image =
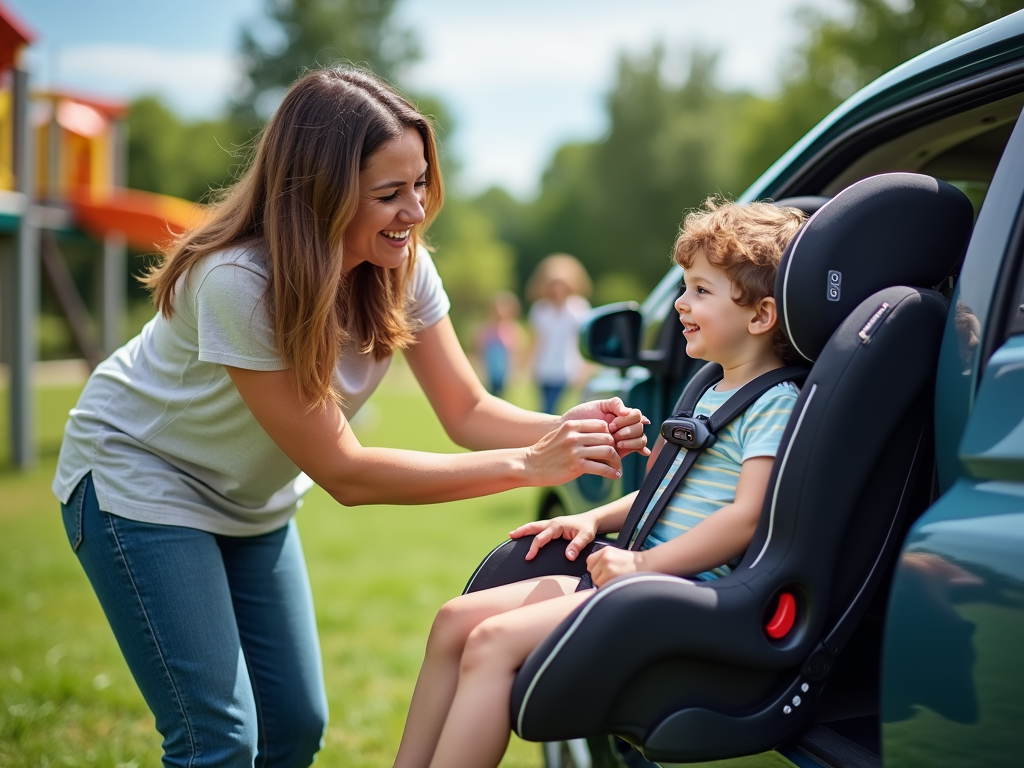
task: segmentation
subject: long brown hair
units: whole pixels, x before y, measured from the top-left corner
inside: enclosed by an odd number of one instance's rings
[[[347,67],[311,71],[294,83],[256,141],[252,162],[238,181],[220,195],[207,221],[167,246],[164,262],[143,278],[161,314],[172,317],[176,283],[194,264],[210,253],[237,245],[262,243],[270,259],[266,296],[280,356],[294,373],[301,393],[316,407],[338,398],[332,376],[342,346],[354,339],[359,352],[379,360],[412,343],[415,329],[406,311],[406,292],[423,232],[443,203],[443,187],[434,132],[429,120],[385,82],[367,72]],[[410,257],[402,267],[388,270],[365,261],[345,274],[342,269],[343,235],[358,206],[359,174],[369,158],[388,141],[398,138],[409,128],[417,130],[423,140],[427,164],[425,221],[413,230],[409,244]]]

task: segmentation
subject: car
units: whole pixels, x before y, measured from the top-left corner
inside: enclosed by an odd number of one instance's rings
[[[848,99],[771,166],[738,200],[783,200],[810,212],[853,183],[885,172],[906,171],[932,176],[956,186],[970,198],[977,218],[958,272],[939,288],[950,299],[934,393],[934,449],[930,503],[904,534],[901,547],[856,638],[842,653],[840,678],[856,678],[865,692],[860,703],[815,724],[798,738],[780,746],[774,759],[808,768],[945,766],[1018,766],[1024,759],[1024,498],[1024,119],[1024,11],[1008,16],[930,50],[887,73]],[[594,309],[580,332],[582,353],[602,366],[585,386],[585,399],[618,396],[650,417],[651,444],[682,389],[701,363],[686,358],[673,307],[683,271],[674,266],[642,303],[623,303]],[[642,457],[630,456],[618,481],[588,475],[544,493],[535,512],[541,518],[581,512],[640,487],[646,467]],[[603,745],[592,740],[545,744],[547,765],[647,764],[619,740]]]

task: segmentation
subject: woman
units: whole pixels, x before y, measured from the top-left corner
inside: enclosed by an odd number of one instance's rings
[[[95,370],[68,422],[54,485],[69,536],[162,734],[166,766],[305,766],[314,759],[327,717],[311,592],[293,519],[302,495],[315,481],[342,504],[442,502],[492,493],[519,486],[561,483],[584,472],[617,477],[622,454],[644,448],[642,416],[615,400],[583,404],[559,418],[524,411],[486,394],[460,348],[447,315],[449,303],[421,239],[423,230],[439,209],[443,195],[433,132],[428,122],[383,82],[358,70],[336,69],[308,73],[291,88],[258,143],[251,167],[214,208],[208,221],[177,240],[147,280],[159,312],[140,334]],[[449,436],[475,453],[441,455],[361,446],[347,423],[380,382],[394,350],[401,348]]]

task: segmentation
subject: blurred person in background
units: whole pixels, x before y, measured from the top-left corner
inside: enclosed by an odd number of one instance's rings
[[[532,303],[529,315],[529,322],[533,337],[532,375],[540,391],[543,412],[553,414],[563,392],[568,385],[577,381],[583,369],[584,361],[579,351],[578,336],[581,322],[591,308],[588,300],[591,290],[591,280],[585,268],[577,258],[567,254],[553,254],[542,260],[535,269],[527,284],[527,294]]]
[[[521,311],[521,306],[518,299],[512,292],[506,290],[498,292],[492,299],[488,319],[477,334],[476,348],[485,376],[485,383],[490,394],[502,398],[510,371],[514,369],[524,347],[524,335],[518,321]]]

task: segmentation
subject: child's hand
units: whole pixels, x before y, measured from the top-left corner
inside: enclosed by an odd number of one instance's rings
[[[525,558],[527,561],[532,560],[544,545],[558,538],[571,539],[564,552],[569,560],[575,560],[581,549],[595,539],[596,533],[596,524],[587,514],[563,516],[550,519],[530,522],[510,532],[510,537],[514,539],[529,535],[536,535]]]
[[[587,559],[587,567],[594,585],[599,587],[616,577],[632,573],[648,570],[644,565],[644,553],[609,546],[600,549],[592,553]]]
[[[639,410],[626,407],[618,396],[605,400],[591,401],[575,406],[564,414],[562,418],[563,422],[576,419],[602,419],[607,423],[609,431],[615,438],[615,448],[621,458],[634,450],[644,456],[650,455],[643,429],[650,422]]]

